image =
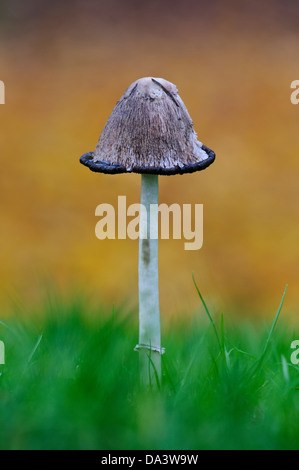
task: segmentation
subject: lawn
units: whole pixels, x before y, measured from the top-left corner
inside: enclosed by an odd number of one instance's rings
[[[0,324],[0,337],[5,345],[5,364],[0,366],[0,449],[95,449],[116,450],[135,449],[165,450],[178,449],[299,449],[299,368],[290,362],[290,343],[297,336],[283,318],[283,311],[273,315],[273,323],[268,325],[241,320],[227,326],[224,316],[211,315],[203,301],[195,318],[182,315],[180,320],[163,325],[163,344],[167,352],[162,358],[162,383],[150,390],[141,389],[138,376],[138,353],[133,350],[138,338],[137,312],[127,312],[122,308],[92,308],[87,299],[77,298],[66,301],[55,297],[47,301],[42,313],[29,312],[21,317],[13,314]]]

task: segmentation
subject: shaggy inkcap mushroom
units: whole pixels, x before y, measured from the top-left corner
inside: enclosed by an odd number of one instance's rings
[[[171,175],[189,173],[205,169],[215,160],[215,153],[197,140],[197,136],[193,128],[193,123],[175,85],[161,78],[146,77],[138,80],[131,85],[117,103],[102,132],[95,151],[84,155],[80,159],[81,163],[89,167],[92,171],[113,174],[131,172],[149,174]]]
[[[82,156],[80,162],[94,171],[110,174],[127,173],[142,173],[139,232],[139,343],[136,348],[140,353],[141,380],[147,385],[155,381],[159,382],[161,377],[161,355],[165,351],[161,346],[158,277],[158,175],[170,175],[190,173],[207,168],[215,160],[215,153],[197,140],[197,136],[193,128],[193,123],[175,85],[161,78],[146,77],[138,80],[131,85],[117,103],[102,132],[95,150]]]

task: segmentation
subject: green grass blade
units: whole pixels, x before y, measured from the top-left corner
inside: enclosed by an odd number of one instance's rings
[[[265,344],[263,351],[260,357],[254,367],[252,373],[253,376],[263,364],[264,359],[268,351],[271,339],[277,323],[283,304],[287,289],[288,286],[286,285],[280,304],[275,317],[268,335]]]
[[[160,386],[161,387],[158,373],[154,363],[151,357],[151,354],[147,354],[149,361],[149,368],[148,370],[149,376],[150,387],[151,389],[153,385],[151,379],[151,372],[150,368],[152,365],[154,373],[158,390],[160,390]]]
[[[214,330],[215,334],[220,350],[221,351],[222,351],[222,347],[221,343],[216,326],[214,321],[210,313],[202,295],[201,292],[200,292],[195,280],[194,273],[192,273],[193,282],[197,291],[205,310],[210,321]]]
[[[270,331],[267,338],[263,352],[259,360],[260,361],[262,362],[268,350],[270,342],[272,336],[278,320],[284,301],[288,285],[287,287],[286,285],[284,292],[278,309],[274,320],[271,327]]]
[[[36,343],[28,358],[27,363],[28,365],[32,359],[32,358],[34,355],[42,339],[43,335],[44,334],[40,334]]]
[[[6,323],[4,321],[0,320],[0,324],[4,326],[6,328],[16,336],[18,337],[19,336],[17,332],[11,327]]]

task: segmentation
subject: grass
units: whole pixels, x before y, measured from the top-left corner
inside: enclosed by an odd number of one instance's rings
[[[297,337],[281,320],[277,323],[282,304],[269,327],[242,322],[238,325],[226,327],[224,315],[214,320],[205,303],[199,317],[166,325],[163,329],[163,343],[167,353],[162,357],[163,379],[159,390],[142,390],[138,378],[138,353],[133,351],[138,337],[137,313],[128,314],[112,309],[108,312],[101,308],[93,312],[88,309],[88,302],[73,299],[69,302],[59,300],[47,304],[42,316],[28,315],[27,320],[13,319],[0,323],[0,338],[5,342],[6,364],[1,366],[0,387],[0,449],[103,449],[107,450],[142,449],[189,449],[299,449],[299,368],[290,363],[290,342]]]

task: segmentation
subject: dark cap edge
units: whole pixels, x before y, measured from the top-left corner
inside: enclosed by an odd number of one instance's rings
[[[213,163],[215,159],[215,152],[202,144],[202,149],[208,154],[208,158],[202,161],[186,165],[182,167],[177,166],[165,169],[163,168],[134,166],[132,169],[128,170],[122,165],[118,164],[111,164],[105,161],[93,162],[93,152],[87,153],[81,156],[80,163],[88,167],[91,171],[96,172],[107,174],[113,174],[132,173],[145,174],[168,175],[175,175],[188,173],[192,173],[198,171],[204,170]]]

